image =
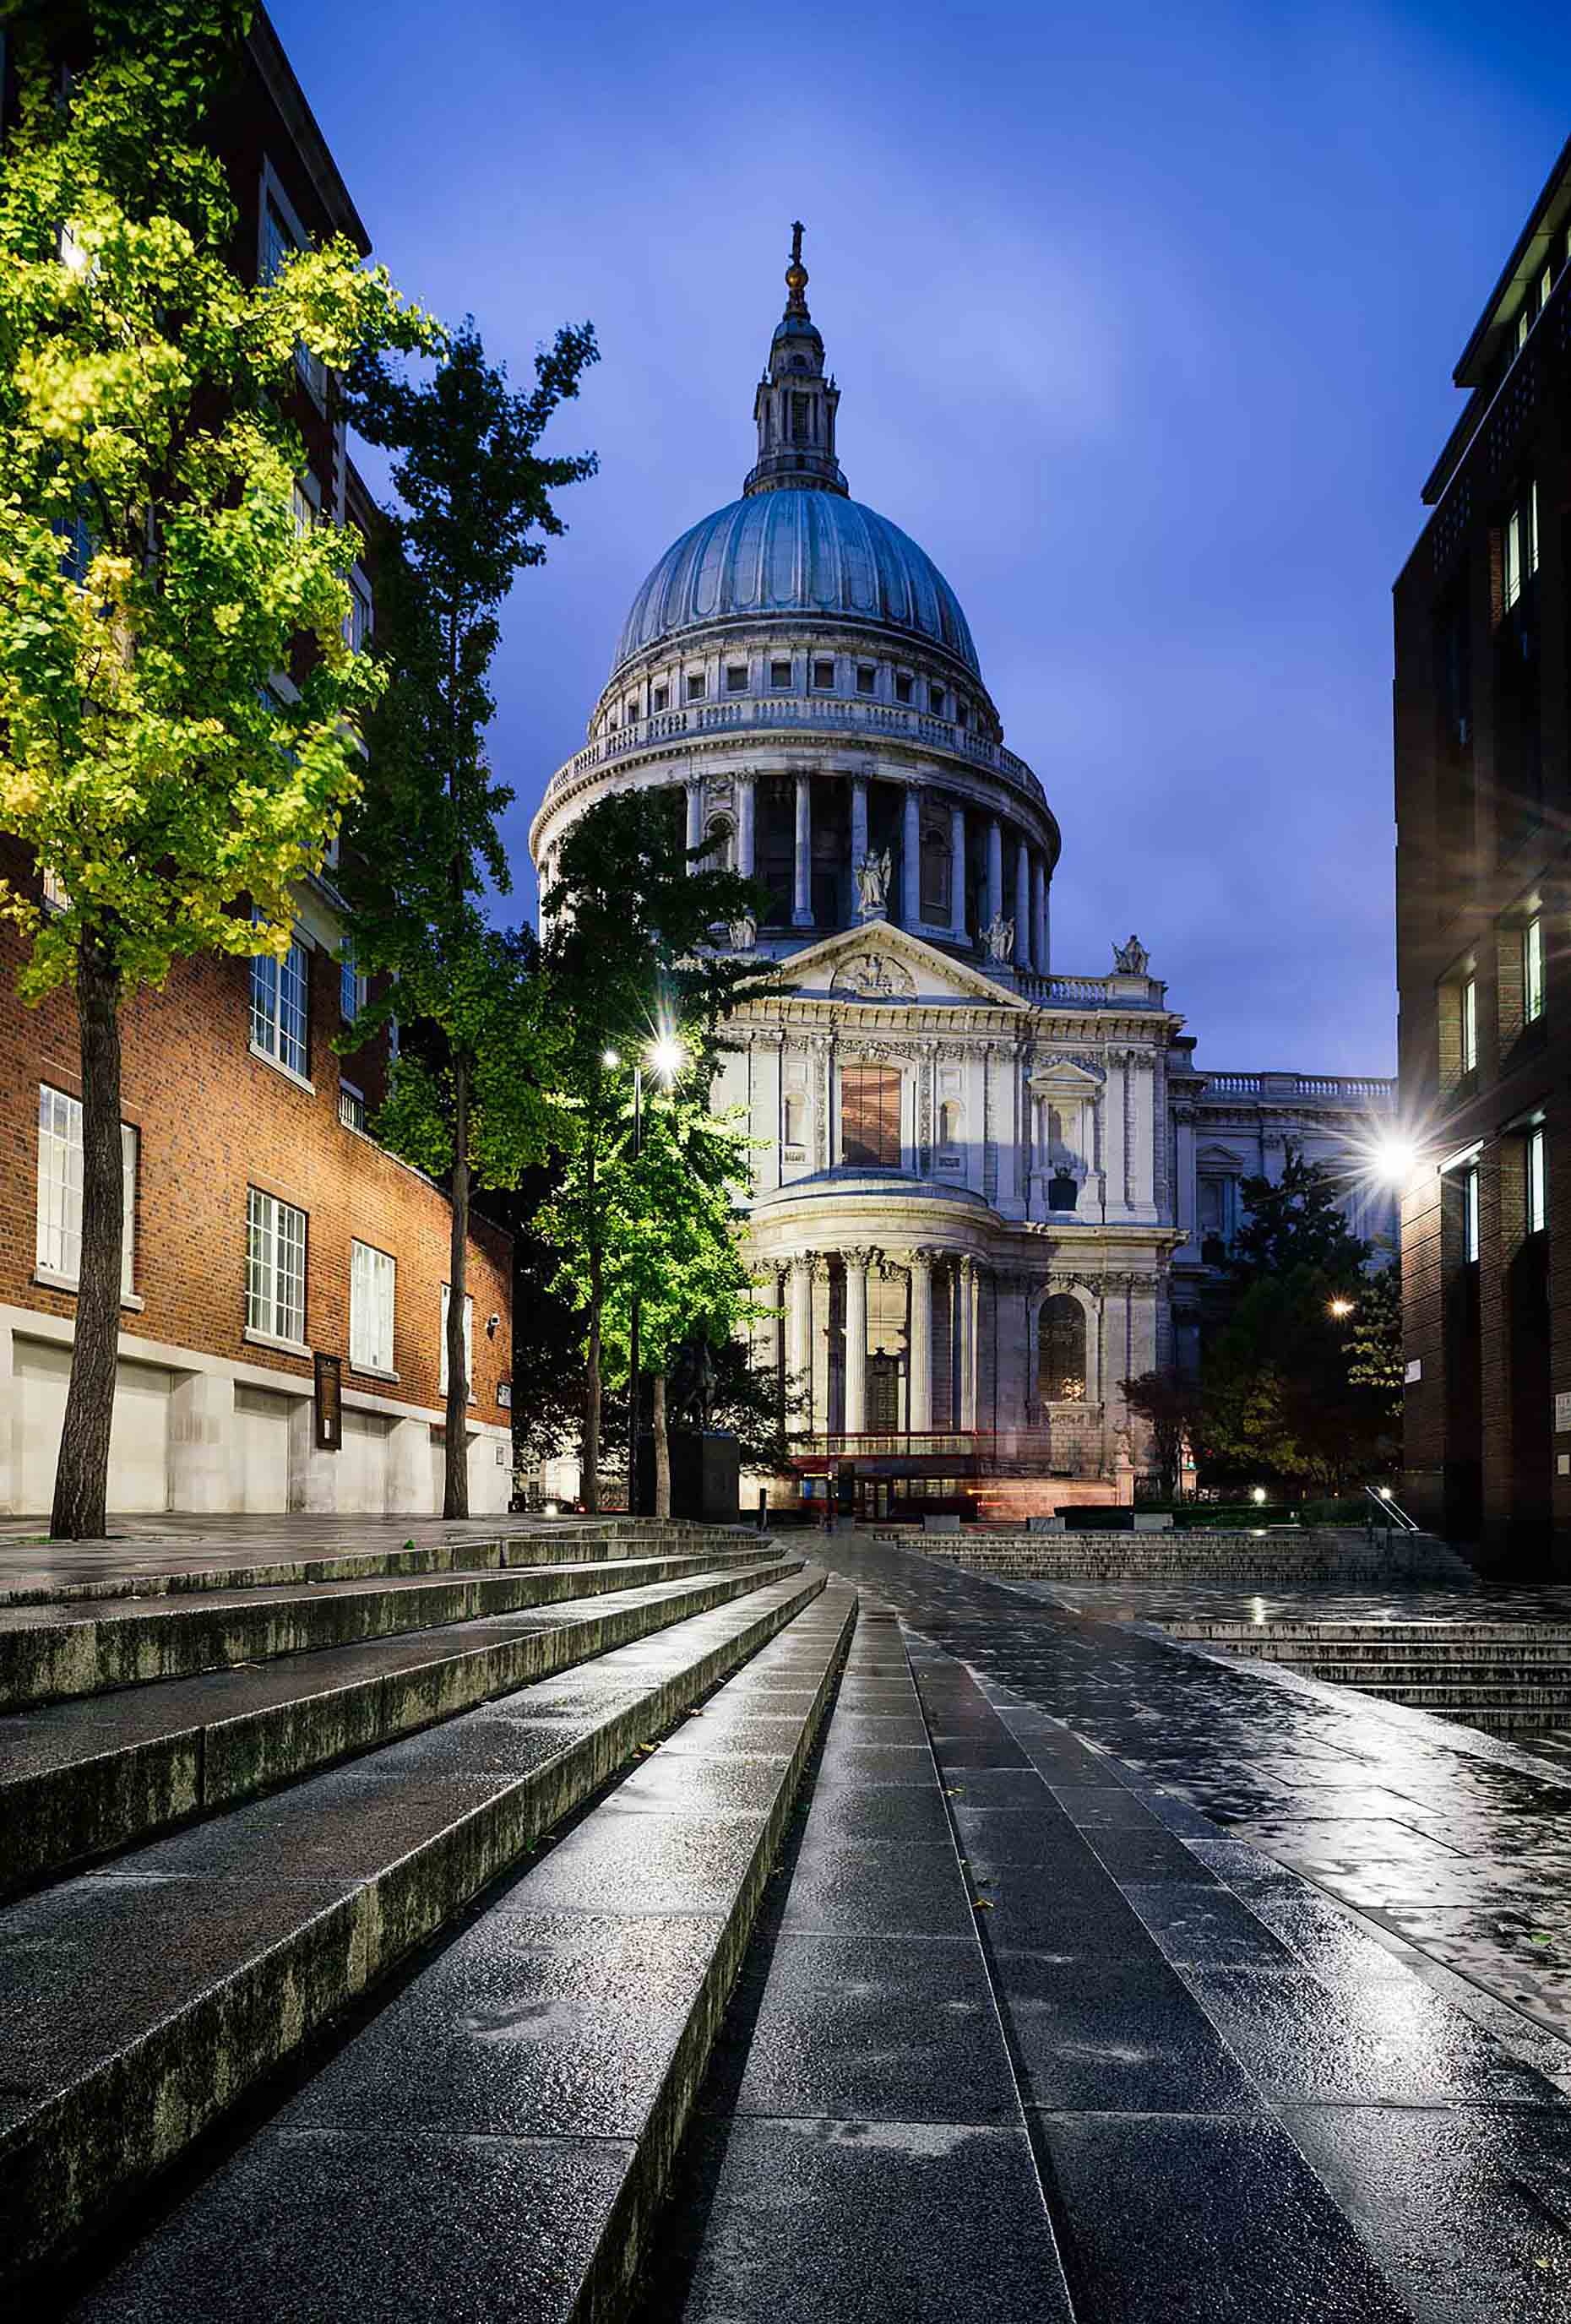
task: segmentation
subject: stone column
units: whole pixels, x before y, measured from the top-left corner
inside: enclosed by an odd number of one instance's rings
[[[910,1303],[908,1360],[909,1403],[909,1429],[913,1433],[930,1431],[932,1425],[932,1341],[931,1318],[933,1251],[922,1248],[908,1253]]]
[[[736,818],[736,868],[739,875],[745,878],[753,877],[755,856],[755,779],[750,774],[737,776],[735,783]]]
[[[811,1396],[811,1425],[816,1435],[827,1433],[832,1425],[829,1352],[829,1325],[831,1312],[831,1284],[830,1263],[827,1256],[815,1255],[811,1269],[812,1300],[809,1321]]]
[[[797,927],[810,927],[814,925],[811,906],[811,777],[806,772],[798,772],[795,780],[795,815],[792,925]]]
[[[170,1407],[168,1468],[171,1509],[195,1514],[230,1513],[236,1506],[230,1464],[235,1438],[236,1390],[232,1377],[199,1372],[176,1376]]]
[[[907,786],[904,795],[902,821],[901,905],[901,924],[910,929],[917,929],[920,919],[920,835],[919,796],[916,786]]]
[[[955,936],[964,940],[967,936],[966,899],[966,816],[963,806],[955,803],[950,810],[950,881],[951,889],[950,929]]]
[[[1102,1148],[1101,1159],[1104,1180],[1104,1201],[1108,1216],[1124,1217],[1127,1213],[1125,1116],[1127,1057],[1123,1051],[1111,1050],[1106,1053],[1107,1077],[1103,1087],[1101,1104]]]
[[[850,1249],[840,1253],[846,1272],[845,1372],[845,1431],[847,1435],[857,1435],[866,1431],[867,1272],[873,1254],[866,1249]]]
[[[697,848],[702,841],[702,785],[695,779],[686,784],[686,845],[689,852]],[[688,868],[690,872],[702,867],[689,861]]]
[[[1017,843],[1015,892],[1014,963],[1018,968],[1028,969],[1031,966],[1030,927],[1031,890],[1029,850],[1022,835]]]
[[[1003,855],[1002,828],[997,817],[991,817],[987,826],[987,852],[985,921],[989,926],[1001,916],[1003,908]]]
[[[850,779],[850,807],[851,860],[854,872],[865,861],[869,851],[868,823],[868,788],[866,777],[855,773]]]
[[[959,1352],[960,1429],[974,1432],[977,1425],[977,1342],[979,1271],[976,1260],[968,1254],[960,1260],[957,1308]]]
[[[288,1501],[291,1513],[328,1514],[337,1512],[340,1454],[319,1451],[316,1448],[314,1404],[310,1395],[291,1399],[288,1416]]]
[[[813,1261],[812,1254],[793,1254],[789,1263],[789,1292],[787,1330],[787,1370],[793,1386],[801,1387],[809,1372],[811,1351],[811,1293]]]
[[[1047,876],[1044,859],[1038,854],[1032,862],[1032,955],[1034,967],[1039,974],[1045,976],[1049,973],[1048,934]]]

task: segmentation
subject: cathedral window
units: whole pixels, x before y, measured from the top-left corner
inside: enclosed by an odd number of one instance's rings
[[[894,680],[894,691],[897,701],[909,705],[913,699],[913,680],[911,673],[901,671],[896,673]]]
[[[669,688],[665,686],[660,686],[652,688],[651,699],[652,715],[665,711],[669,706]]]
[[[856,689],[859,695],[871,696],[875,692],[876,674],[873,666],[859,665],[856,670]]]
[[[929,706],[932,715],[940,716],[945,715],[946,701],[945,689],[940,686],[933,685],[929,687]]]
[[[707,690],[707,681],[705,672],[688,672],[685,682],[686,698],[690,702],[703,699]]]
[[[811,398],[808,393],[793,392],[790,396],[791,440],[798,445],[810,442],[811,428]]]
[[[850,1166],[899,1167],[901,1163],[901,1077],[898,1068],[869,1065],[847,1065],[841,1072],[841,1159]]]
[[[834,689],[836,674],[834,660],[827,659],[818,659],[813,663],[813,686],[816,690],[828,691]]]
[[[1050,1296],[1041,1308],[1039,1333],[1038,1388],[1042,1402],[1084,1402],[1086,1392],[1086,1315],[1078,1302],[1067,1294]]]
[[[792,682],[792,667],[790,659],[773,659],[770,667],[770,684],[772,690],[790,691]]]
[[[746,664],[727,664],[725,673],[726,689],[729,694],[739,694],[744,692],[747,687],[748,673]]]
[[[946,1148],[955,1148],[962,1142],[964,1131],[964,1109],[958,1101],[948,1100],[942,1103],[939,1110],[939,1144]]]
[[[799,1093],[788,1093],[783,1101],[783,1142],[787,1147],[802,1148],[806,1141],[806,1097]]]

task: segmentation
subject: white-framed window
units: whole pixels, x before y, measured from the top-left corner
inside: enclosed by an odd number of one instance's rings
[[[364,1370],[390,1372],[393,1367],[396,1262],[393,1257],[356,1239],[351,1239],[350,1319],[350,1365]]]
[[[1467,1167],[1462,1174],[1462,1203],[1463,1257],[1465,1263],[1476,1263],[1480,1255],[1480,1193],[1478,1167],[1474,1164]]]
[[[36,1229],[36,1264],[38,1271],[72,1286],[79,1281],[81,1254],[83,1149],[81,1102],[47,1084],[40,1084]],[[135,1202],[140,1137],[132,1124],[121,1123],[123,1184],[122,1299],[134,1296]]]
[[[305,946],[296,938],[282,964],[266,955],[256,955],[252,961],[250,1038],[252,1047],[303,1078],[308,1076],[309,1058],[308,1019],[309,964]]]
[[[688,672],[685,681],[686,699],[695,701],[703,699],[707,690],[707,675],[703,672]]]
[[[816,659],[812,665],[812,688],[817,691],[833,691],[836,685],[836,664],[832,659]]]
[[[341,1079],[339,1088],[337,1108],[338,1120],[343,1126],[360,1133],[365,1133],[367,1116],[365,1094],[356,1086]]]
[[[727,664],[725,670],[726,692],[733,694],[743,694],[747,690],[748,670],[746,664]]]
[[[307,1213],[254,1187],[247,1189],[247,1245],[245,1320],[247,1330],[300,1344],[305,1341],[306,1312]]]
[[[63,912],[69,908],[70,900],[68,890],[60,875],[47,864],[42,867],[42,899],[44,908],[51,912]]]
[[[348,583],[350,602],[344,626],[344,639],[352,650],[357,652],[365,650],[374,631],[374,603],[369,584],[357,566],[351,573]]]
[[[1531,1129],[1525,1142],[1525,1230],[1528,1236],[1542,1232],[1547,1225],[1546,1138],[1544,1127],[1539,1123]]]
[[[273,281],[288,256],[305,245],[305,235],[284,203],[269,171],[265,175],[260,226],[259,274],[263,284]],[[296,344],[295,366],[318,403],[326,407],[327,371],[322,360],[302,344]]]
[[[352,947],[346,943],[340,955],[340,1011],[346,1024],[356,1023],[365,1004],[367,996],[367,978],[356,966]]]
[[[860,665],[856,669],[855,680],[857,694],[864,696],[873,696],[876,687],[876,671],[874,666]]]
[[[1478,1063],[1477,1031],[1477,988],[1475,976],[1469,974],[1462,982],[1459,991],[1460,1073],[1465,1075],[1475,1070]]]
[[[770,666],[770,686],[772,690],[789,692],[792,685],[792,665],[789,659],[772,659]]]
[[[444,1283],[441,1288],[439,1394],[445,1397],[448,1391],[449,1371],[448,1354],[448,1324],[450,1303],[450,1286]],[[473,1357],[473,1298],[467,1296],[465,1301],[464,1322],[466,1393],[472,1400],[474,1374]]]
[[[1509,611],[1518,604],[1526,579],[1537,572],[1539,564],[1537,489],[1535,481],[1510,512],[1503,530],[1502,575],[1504,608]]]
[[[1522,933],[1523,1017],[1526,1023],[1536,1022],[1543,1014],[1545,1001],[1543,925],[1541,916],[1536,914],[1525,924]]]

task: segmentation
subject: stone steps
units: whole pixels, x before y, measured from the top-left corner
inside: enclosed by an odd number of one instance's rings
[[[46,1706],[0,1720],[0,1895],[9,1895],[85,1860],[147,1839],[175,1823],[213,1812],[328,1764],[443,1720],[801,1570],[802,1559],[760,1562],[442,1628],[307,1655]]]
[[[322,1581],[319,1585],[206,1591],[193,1597],[111,1602],[88,1614],[73,1602],[0,1609],[0,1711],[215,1670],[524,1610],[572,1598],[697,1573],[712,1567],[716,1553],[698,1550],[673,1556],[604,1557],[576,1564],[526,1564],[514,1571]],[[754,1543],[724,1552],[726,1562],[754,1562],[772,1554]]]
[[[563,1522],[516,1529],[494,1538],[391,1545],[374,1548],[327,1548],[273,1558],[249,1558],[233,1546],[133,1545],[97,1554],[91,1562],[105,1569],[90,1579],[65,1579],[77,1567],[58,1563],[19,1567],[0,1582],[0,1607],[130,1599],[390,1576],[413,1576],[535,1563],[583,1563],[630,1554],[638,1545],[658,1544],[670,1553],[738,1547],[758,1539],[754,1527],[615,1518]]]
[[[572,1812],[817,1603],[826,1578],[810,1567],[772,1581],[745,1570],[743,1596],[337,1767],[152,1843],[0,1910],[0,2270],[42,2299],[46,2272],[85,2236],[124,2217],[161,2172],[307,2043],[316,2042]],[[234,2265],[249,2232],[212,2247],[213,2300],[183,2290],[173,2304],[189,2312],[362,2317],[387,2312],[387,2283],[396,2280],[398,2312],[539,2314],[512,2291],[488,2306],[424,2304],[408,2279],[487,2215],[508,2227],[508,2261],[610,2282],[675,2142],[687,2077],[704,2051],[810,1735],[811,1713],[854,1604],[838,1590],[824,1619],[789,1641],[761,1686],[801,1730],[769,1787],[756,1777],[720,1786],[723,1826],[739,1812],[755,1819],[751,1855],[719,1926],[700,1928],[679,1906],[664,1914],[671,1978],[688,1977],[687,2014],[639,2130],[607,2130],[585,2095],[589,2122],[569,2134],[558,2118],[520,2164],[489,2140],[441,2142],[446,2076],[427,2065],[423,2086],[434,2112],[419,2129],[420,2076],[404,2070],[405,2034],[390,2035],[390,2129],[369,2153],[358,2132],[311,2127],[289,2149],[315,2190],[317,2235],[301,2238],[328,2289],[314,2306],[290,2279]],[[629,1983],[591,2016],[608,2052],[584,2088],[626,2112],[627,2085],[614,2055],[618,2027],[642,2040],[667,1989],[645,1956],[661,1932],[642,1924],[617,1955]],[[612,1917],[634,1912],[652,1876],[648,1826],[626,1811],[622,1850],[589,1881]],[[516,2018],[476,1993],[476,2071],[518,2054],[483,2037],[538,2023],[547,2033],[561,2013],[522,2006]],[[392,2280],[377,2206],[403,2204],[406,2224]],[[708,1786],[679,1746],[665,1764],[689,1806]],[[562,1976],[563,2009],[596,1970],[592,1943]],[[550,1914],[567,1951],[583,1892]],[[476,2146],[498,2166],[489,2190],[470,2183]],[[357,2289],[348,2229],[356,2219],[365,2236]],[[568,2086],[546,2074],[541,2104],[565,2104]],[[589,2249],[586,2222],[598,2195],[604,2214]],[[302,2190],[284,2201],[297,2225],[309,2212]],[[671,1860],[686,1857],[680,1829],[666,1836]],[[541,2253],[539,2234],[554,2219],[555,2244]]]
[[[902,1546],[919,1547],[928,1556],[1000,1579],[1100,1584],[1138,1582],[1151,1586],[1308,1586],[1326,1581],[1377,1586],[1418,1580],[1472,1581],[1471,1569],[1446,1545],[1428,1536],[1368,1536],[1361,1528],[1283,1528],[1254,1532],[1188,1530],[1151,1533],[1048,1533],[1013,1535],[977,1531],[951,1536],[909,1536]]]
[[[1500,1734],[1526,1733],[1571,1726],[1571,1627],[1518,1623],[1373,1622],[1342,1624],[1287,1619],[1260,1624],[1205,1618],[1164,1623],[1169,1635],[1258,1662],[1270,1663],[1309,1677]]]

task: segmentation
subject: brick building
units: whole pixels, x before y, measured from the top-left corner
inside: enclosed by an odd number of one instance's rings
[[[1422,495],[1433,512],[1395,586],[1395,724],[1401,1102],[1420,1154],[1404,1204],[1407,1489],[1415,1515],[1478,1545],[1483,1563],[1518,1575],[1565,1569],[1571,1559],[1571,957],[1567,948],[1571,675],[1567,559],[1571,546],[1571,289],[1567,285],[1571,144],[1566,147],[1524,227],[1454,373],[1468,401]]]
[[[451,1213],[442,1191],[380,1148],[364,1131],[386,1074],[385,1036],[343,1059],[332,1045],[364,1001],[364,985],[342,957],[342,908],[328,871],[300,882],[295,940],[286,964],[205,957],[179,964],[163,991],[138,993],[123,1016],[127,1239],[109,1503],[113,1511],[427,1511],[440,1508],[445,1312]],[[48,1512],[69,1371],[80,1223],[80,1095],[75,1004],[65,991],[30,1010],[16,995],[20,940],[0,929],[0,1514]],[[271,26],[259,10],[240,76],[214,123],[240,211],[236,269],[253,280],[288,246],[338,231],[366,251],[369,241]],[[476,1221],[471,1245],[471,1506],[476,1514],[505,1508],[512,1480],[509,1418],[511,1245],[505,1232]],[[302,352],[296,402],[310,463],[300,489],[323,521],[367,522],[372,512],[347,456],[335,381]],[[342,1449],[317,1449],[317,1357],[337,1358],[342,1403]],[[361,639],[373,621],[370,579],[356,567],[353,629]],[[0,836],[0,876],[39,880],[24,853]]]

